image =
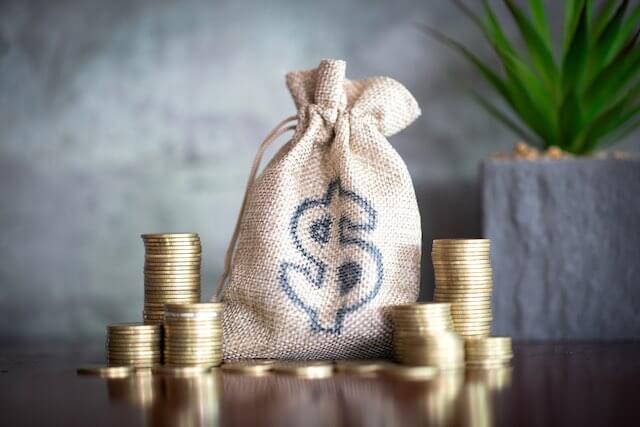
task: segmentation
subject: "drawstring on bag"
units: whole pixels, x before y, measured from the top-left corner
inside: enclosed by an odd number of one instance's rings
[[[212,301],[220,301],[222,295],[225,287],[225,283],[229,277],[232,267],[235,249],[239,233],[240,225],[245,211],[248,195],[256,179],[258,170],[263,156],[267,148],[279,137],[283,134],[291,130],[295,130],[297,126],[293,125],[287,126],[291,122],[297,120],[297,116],[290,116],[281,122],[271,131],[260,145],[256,153],[248,180],[240,210],[229,245],[225,253],[224,264],[224,269],[214,291]]]

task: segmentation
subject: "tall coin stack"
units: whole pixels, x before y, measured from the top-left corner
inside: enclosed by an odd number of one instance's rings
[[[164,234],[143,234],[142,237],[145,247],[144,284],[144,322],[150,324],[161,324],[164,318],[164,305],[168,303],[196,303],[200,301],[201,287],[200,279],[201,259],[201,246],[199,236],[194,233],[166,233]]]
[[[511,338],[507,337],[490,337],[488,338],[470,339],[465,341],[466,355],[466,362],[468,367],[479,367],[483,368],[492,367],[499,367],[508,365],[513,357],[512,344]]]
[[[159,325],[147,325],[139,323],[124,323],[122,324],[114,324],[107,326],[107,336],[106,345],[107,357],[109,365],[123,366],[150,367],[161,363],[162,355],[162,327]]]
[[[486,239],[447,239],[447,240],[433,240],[432,258],[435,275],[435,284],[434,301],[451,303],[451,310],[455,332],[465,338],[476,338],[489,336],[491,328],[492,314],[491,302],[492,292],[492,270],[490,258],[490,241]]]
[[[394,327],[393,339],[394,357],[400,363],[409,365],[438,367],[442,369],[457,368],[464,365],[464,342],[452,330],[452,318],[449,303],[417,303],[411,304],[394,306],[392,310],[392,316]]]
[[[164,328],[165,332],[164,351],[164,359],[166,365],[192,365],[219,366],[222,361],[222,317],[223,303],[195,303],[193,304],[166,304],[165,309]]]

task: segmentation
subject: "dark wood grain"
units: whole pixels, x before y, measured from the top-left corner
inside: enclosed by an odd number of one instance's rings
[[[414,383],[339,375],[327,380],[303,380],[280,376],[257,378],[218,373],[190,379],[143,376],[114,380],[77,376],[76,367],[101,360],[100,351],[76,346],[26,345],[2,345],[0,355],[0,417],[3,425],[93,425],[162,425],[287,426],[420,426],[428,425],[575,426],[639,425],[637,390],[640,380],[640,343],[516,343],[513,367],[497,370],[452,372],[427,382]]]

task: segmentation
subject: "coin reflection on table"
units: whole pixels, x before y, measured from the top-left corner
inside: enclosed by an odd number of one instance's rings
[[[146,425],[155,426],[214,426],[219,424],[220,402],[222,391],[222,381],[220,372],[216,370],[195,376],[186,377],[162,375],[153,375],[150,370],[140,372],[125,378],[109,379],[107,383],[108,395],[111,402],[126,403],[142,408],[145,416]]]
[[[467,369],[466,375],[467,382],[483,382],[490,390],[494,391],[501,390],[510,386],[512,376],[513,368],[509,366],[505,366],[501,367]]]
[[[218,369],[201,375],[189,377],[182,377],[162,376],[162,382],[164,389],[162,406],[155,407],[152,416],[152,425],[189,426],[214,426],[219,424],[220,412],[220,401],[222,393],[222,378]]]
[[[147,371],[143,371],[124,378],[107,379],[107,386],[109,398],[112,402],[119,402],[126,403],[144,408],[149,407],[157,400],[161,392],[160,378],[153,376]]]
[[[493,425],[493,417],[490,392],[486,384],[482,382],[467,382],[464,387],[463,400],[464,404],[461,413],[461,421],[463,425],[472,426],[489,426]]]

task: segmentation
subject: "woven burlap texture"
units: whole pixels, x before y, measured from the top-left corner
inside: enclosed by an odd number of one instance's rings
[[[388,306],[416,301],[419,292],[421,245],[420,217],[412,182],[405,164],[386,138],[407,126],[421,114],[416,100],[401,84],[390,78],[376,77],[360,81],[345,80],[346,62],[338,60],[323,60],[317,69],[288,73],[287,84],[298,109],[297,124],[293,138],[280,149],[251,187],[240,226],[235,256],[229,283],[224,292],[225,309],[223,323],[225,358],[327,359],[385,357],[391,353],[391,329]]]

